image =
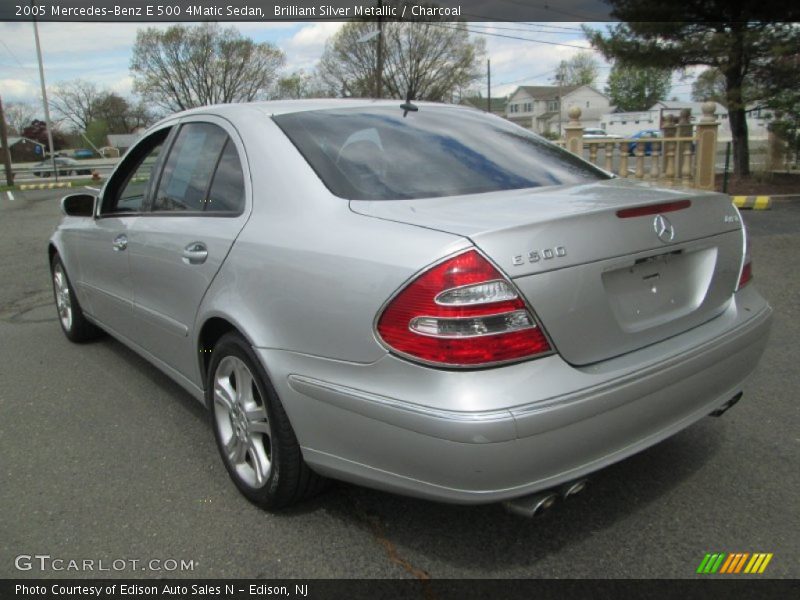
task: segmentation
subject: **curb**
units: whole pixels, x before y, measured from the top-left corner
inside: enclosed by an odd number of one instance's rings
[[[733,203],[736,207],[741,209],[762,210],[767,210],[771,209],[772,203],[772,196],[732,196]]]
[[[19,185],[18,188],[20,191],[31,190],[54,189],[59,188],[65,188],[72,187],[72,182],[58,182],[60,183],[38,184],[31,184]]]

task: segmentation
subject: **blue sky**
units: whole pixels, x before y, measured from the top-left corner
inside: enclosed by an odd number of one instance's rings
[[[48,88],[62,81],[79,78],[91,81],[125,95],[130,95],[132,82],[128,68],[137,28],[149,26],[141,23],[41,23],[39,27]],[[551,83],[555,68],[560,60],[568,58],[588,46],[578,23],[503,23],[469,23],[469,28],[484,35],[492,65],[492,95],[505,95],[513,91],[517,85],[546,85]],[[5,102],[41,102],[32,23],[1,22],[0,27],[0,94]],[[287,60],[285,70],[289,72],[299,69],[310,71],[320,57],[326,40],[343,25],[336,22],[249,22],[231,24],[256,41],[271,41],[285,52]],[[670,96],[688,100],[691,80],[681,81],[676,74]],[[598,88],[603,89],[610,66],[598,56],[601,67]],[[486,80],[479,84],[486,95]],[[170,24],[148,24],[152,26],[166,27]]]

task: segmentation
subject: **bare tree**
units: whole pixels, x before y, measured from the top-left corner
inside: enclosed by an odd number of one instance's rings
[[[50,102],[57,115],[67,121],[76,129],[85,131],[89,124],[94,118],[94,108],[96,104],[106,93],[94,83],[79,79],[62,83],[54,87]]]
[[[5,118],[9,134],[16,135],[20,135],[23,129],[31,124],[38,114],[38,108],[33,104],[17,102],[18,103],[9,103],[4,106]]]
[[[432,21],[428,22],[388,22],[383,25],[384,48],[382,86],[384,95],[403,99],[410,92],[414,98],[438,101],[449,99],[456,90],[465,88],[483,75],[483,62],[485,47],[483,40],[471,40],[463,23]],[[339,95],[368,96],[373,95],[377,64],[377,38],[367,41],[362,41],[375,27],[374,23],[350,22],[343,26],[327,44],[317,68],[320,77],[331,90],[337,91]]]
[[[270,43],[257,43],[243,36],[233,27],[223,29],[217,24],[207,23],[192,27],[177,25],[165,30],[150,28],[138,31],[130,66],[134,80],[134,90],[148,100],[167,110],[174,111],[211,104],[253,100],[265,95],[276,79],[278,69],[284,64],[285,58],[283,52]]]
[[[129,100],[110,90],[101,88],[91,82],[78,79],[62,83],[54,88],[51,101],[56,115],[68,123],[77,131],[86,132],[99,121],[103,122],[102,129],[115,133],[128,133],[153,121],[153,116],[143,100]]]

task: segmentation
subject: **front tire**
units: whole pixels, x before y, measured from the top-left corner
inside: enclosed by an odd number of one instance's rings
[[[229,475],[240,492],[253,503],[263,508],[272,510],[286,507],[318,492],[324,486],[324,479],[312,471],[304,462],[297,439],[281,403],[265,371],[247,341],[234,332],[223,336],[214,348],[209,366],[206,390],[206,397],[218,450]]]
[[[55,301],[61,328],[69,340],[76,343],[82,343],[96,338],[103,333],[100,329],[86,319],[75,294],[60,257],[56,253],[51,262],[51,271]]]

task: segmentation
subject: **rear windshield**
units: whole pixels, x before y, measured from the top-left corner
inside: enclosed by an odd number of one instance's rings
[[[301,112],[274,116],[274,120],[296,146],[334,195],[353,200],[389,200],[449,196],[587,182],[609,178],[606,174],[572,154],[505,120],[472,110],[425,106],[404,116],[400,108],[386,106],[375,108],[352,108]]]

